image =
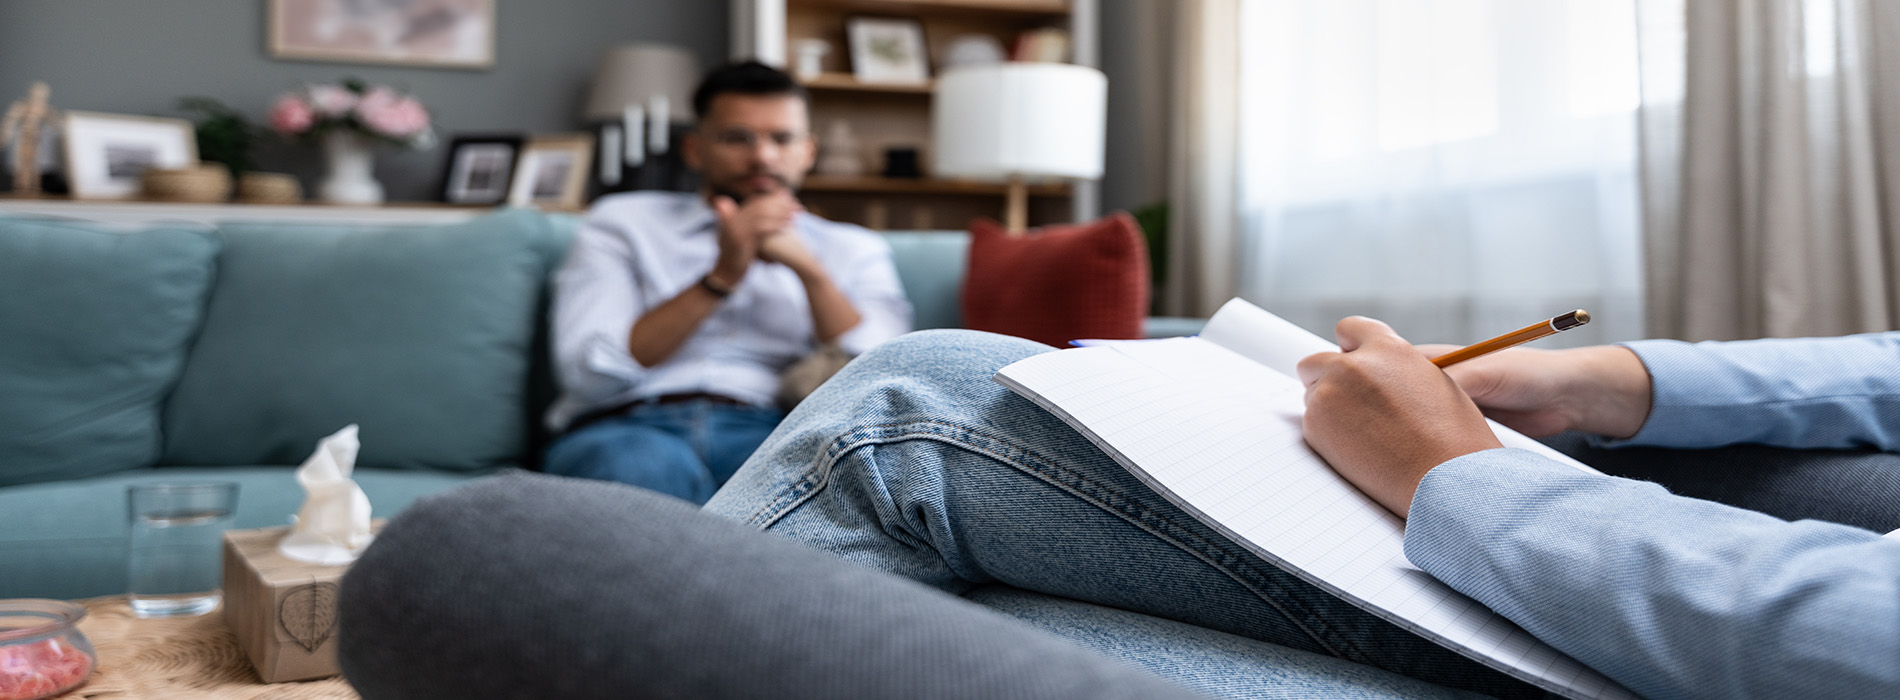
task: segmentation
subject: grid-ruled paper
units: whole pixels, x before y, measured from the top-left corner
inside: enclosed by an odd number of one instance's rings
[[[1627,690],[1530,636],[1515,625],[1411,566],[1402,553],[1403,522],[1336,475],[1305,443],[1302,436],[1303,389],[1297,381],[1204,339],[1184,338],[1058,351],[1035,356],[1003,368],[996,379],[1063,418],[1166,498],[1265,559],[1384,618],[1482,662],[1553,691],[1575,698],[1634,698]]]

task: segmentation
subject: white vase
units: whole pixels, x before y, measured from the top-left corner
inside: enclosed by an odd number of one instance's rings
[[[369,205],[382,203],[384,199],[383,187],[374,177],[373,143],[368,137],[349,131],[331,131],[323,136],[325,172],[316,192],[321,200],[329,203]]]

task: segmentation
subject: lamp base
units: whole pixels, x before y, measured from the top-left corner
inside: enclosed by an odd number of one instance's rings
[[[1020,236],[1026,232],[1028,212],[1028,197],[1027,186],[1022,176],[1018,174],[1012,174],[1009,179],[1005,217],[1006,231],[1013,236]]]

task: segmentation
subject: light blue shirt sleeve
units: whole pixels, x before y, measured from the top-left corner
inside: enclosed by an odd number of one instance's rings
[[[1405,547],[1412,563],[1527,629],[1531,633],[1647,697],[1900,697],[1900,542],[1861,529],[1817,521],[1788,522],[1757,513],[1671,494],[1654,484],[1581,472],[1529,451],[1497,448],[1447,461],[1426,475],[1412,503]],[[1669,341],[1631,343],[1653,376],[1654,408],[1642,431],[1624,444],[1699,447],[1748,442],[1800,448],[1876,447],[1893,451],[1900,431],[1900,333],[1837,338],[1689,344]]]
[[[1642,359],[1652,376],[1652,409],[1642,429],[1628,440],[1600,442],[1604,446],[1633,445],[1694,448],[1743,443],[1755,443],[1794,448],[1835,448],[1874,447],[1887,451],[1900,450],[1900,332],[1824,338],[1691,343],[1657,340],[1626,343]]]
[[[1650,698],[1900,697],[1900,542],[1861,529],[1817,521],[1788,522],[1757,513],[1670,494],[1653,483],[1589,474],[1525,450],[1494,449],[1451,460],[1429,472],[1413,501],[1406,530],[1405,553],[1415,565],[1523,627],[1536,637]]]

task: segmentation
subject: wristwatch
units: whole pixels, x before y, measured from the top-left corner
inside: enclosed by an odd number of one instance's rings
[[[733,287],[725,286],[713,280],[710,272],[701,277],[698,281],[698,285],[706,291],[719,299],[723,299],[727,298],[735,291]]]

